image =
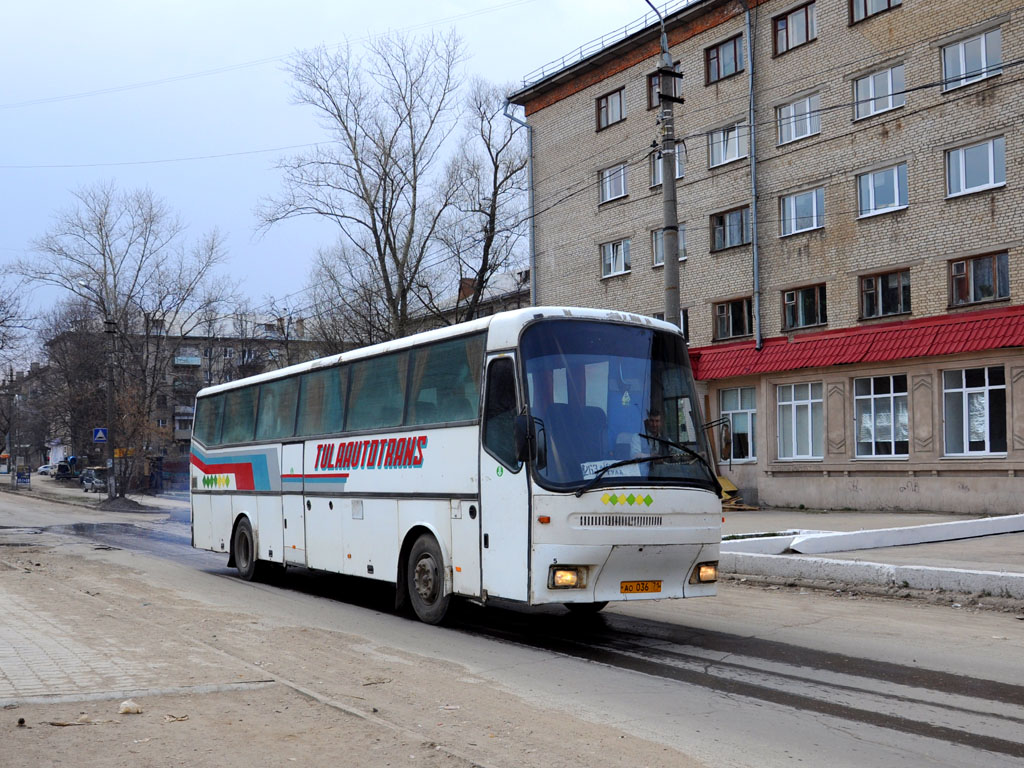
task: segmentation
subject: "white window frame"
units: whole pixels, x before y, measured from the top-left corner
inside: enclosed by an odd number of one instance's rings
[[[652,152],[650,159],[650,187],[654,188],[662,185],[662,151]],[[684,171],[683,154],[678,146],[674,152],[675,158],[675,178],[678,179],[684,178]]]
[[[853,83],[855,115],[855,120],[863,119],[904,106],[906,101],[905,92],[905,72],[903,62],[883,69],[875,71],[855,79]],[[880,96],[876,93],[878,77],[885,75],[886,91],[885,95]],[[866,83],[867,93],[861,94],[861,83]],[[876,109],[876,103],[882,105]]]
[[[867,218],[908,208],[908,194],[907,163],[900,163],[895,165],[857,175],[858,218]],[[876,199],[877,179],[890,176],[892,183],[892,195],[894,205],[879,206]],[[867,187],[863,186],[866,181]]]
[[[951,457],[984,456],[1006,456],[1006,446],[996,450],[992,449],[992,392],[1002,391],[1003,412],[997,416],[1002,420],[1004,441],[1006,437],[1006,400],[1005,367],[1000,365],[975,368],[947,370],[942,372],[943,386],[943,427],[944,455]],[[950,450],[951,425],[950,418],[952,408],[959,409],[961,451]],[[984,429],[984,446],[979,450],[970,450],[971,438],[972,426]],[[967,386],[966,381],[967,370],[984,370],[984,383],[980,386]],[[976,424],[971,424],[971,410],[972,396],[981,398],[983,413],[976,415]],[[1003,384],[991,384],[993,369],[1001,369]],[[959,381],[953,381],[954,375]]]
[[[943,76],[943,91],[947,92],[997,75],[1002,72],[1002,41],[1000,28],[998,27],[942,47],[941,55]],[[976,41],[980,41],[980,49],[982,64],[980,70],[967,72],[967,46]],[[960,75],[951,75],[949,69],[950,59],[955,59]]]
[[[794,142],[820,133],[820,94],[813,93],[777,107],[778,135],[778,145],[782,145]],[[786,139],[785,132],[788,126],[790,137]]]
[[[757,461],[756,450],[756,387],[736,387],[719,390],[720,417],[728,424],[731,436],[731,444],[729,456],[722,459],[735,463],[753,463]],[[736,439],[736,434],[747,434],[749,455],[740,457],[735,455]],[[735,393],[736,408],[726,408],[726,399],[731,393]],[[737,431],[737,421],[746,422],[746,429]],[[748,405],[743,405],[746,400]],[[749,395],[749,399],[744,395]]]
[[[1005,156],[1005,136],[998,136],[984,141],[958,147],[946,151],[946,171],[947,197],[951,198],[1005,186],[1006,169]],[[966,183],[967,169],[967,157],[969,151],[987,145],[988,180],[982,184],[971,187],[962,186]],[[954,166],[961,186],[958,190],[953,187],[954,181],[953,174]]]
[[[663,266],[664,262],[663,251],[663,229],[656,229],[651,231],[652,249],[652,266],[657,267]],[[678,251],[679,255],[678,259],[681,263],[686,260],[686,237],[685,224],[678,224]]]
[[[780,197],[780,216],[781,232],[780,237],[785,237],[796,234],[822,228],[824,227],[824,187],[819,187]],[[801,201],[810,196],[811,208],[810,224],[804,221],[807,217],[798,216],[798,206]],[[805,226],[801,226],[801,222],[805,223]]]
[[[778,428],[778,458],[782,461],[819,460],[824,459],[824,427],[823,386],[822,382],[804,382],[795,384],[782,384],[776,386],[776,393]],[[787,430],[790,437],[790,444],[787,451],[785,440]],[[804,414],[804,423],[801,425],[801,414]]]
[[[611,167],[603,169],[599,172],[600,204],[627,196],[628,192],[627,181],[627,163],[622,163]]]
[[[629,273],[631,269],[630,248],[630,238],[624,238],[619,240],[603,243],[600,247],[602,279]]]
[[[909,415],[908,378],[906,374],[897,374],[855,378],[853,383],[854,401],[855,456],[861,459],[876,459],[907,458],[909,454]],[[888,439],[880,439],[879,433],[886,428],[884,417],[888,413]],[[897,443],[906,443],[905,450],[897,452]],[[879,446],[887,443],[890,452],[880,451]],[[884,389],[883,383],[887,383],[888,392],[876,392],[876,388]],[[862,450],[862,446],[867,446],[871,450]],[[898,392],[897,386],[903,386]]]
[[[709,167],[713,168],[747,158],[749,153],[749,128],[746,123],[741,121],[736,123],[713,130],[709,133]]]

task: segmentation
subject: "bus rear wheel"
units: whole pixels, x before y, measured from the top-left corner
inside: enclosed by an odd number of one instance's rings
[[[446,614],[451,596],[444,591],[444,572],[443,559],[440,548],[433,536],[423,533],[413,544],[409,555],[406,580],[410,602],[417,617],[426,624],[439,624]]]
[[[235,565],[241,578],[247,581],[252,581],[257,577],[259,570],[254,535],[248,518],[242,518],[236,527],[233,539],[232,548]]]

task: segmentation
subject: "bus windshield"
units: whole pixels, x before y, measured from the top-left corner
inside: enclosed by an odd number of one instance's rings
[[[668,484],[715,488],[716,480],[710,467],[688,357],[681,336],[649,328],[592,321],[539,321],[524,330],[521,345],[530,412],[537,430],[538,460],[534,466],[539,484],[550,489],[571,490],[592,485],[635,485]],[[635,459],[618,467],[609,465]]]

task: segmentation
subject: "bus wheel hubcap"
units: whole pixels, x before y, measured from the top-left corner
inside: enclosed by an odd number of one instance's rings
[[[420,598],[425,602],[432,602],[436,596],[436,571],[432,558],[428,557],[424,557],[418,561],[415,570],[415,588]]]

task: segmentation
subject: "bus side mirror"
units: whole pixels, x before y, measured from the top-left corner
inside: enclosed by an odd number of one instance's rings
[[[529,416],[525,414],[519,414],[515,416],[514,425],[514,436],[516,456],[517,460],[521,462],[525,462],[534,458],[536,442],[536,437],[535,433],[532,429],[532,422]]]
[[[514,424],[514,436],[517,458],[520,462],[534,461],[537,469],[544,469],[546,465],[546,432],[542,421],[524,413],[516,416]]]

